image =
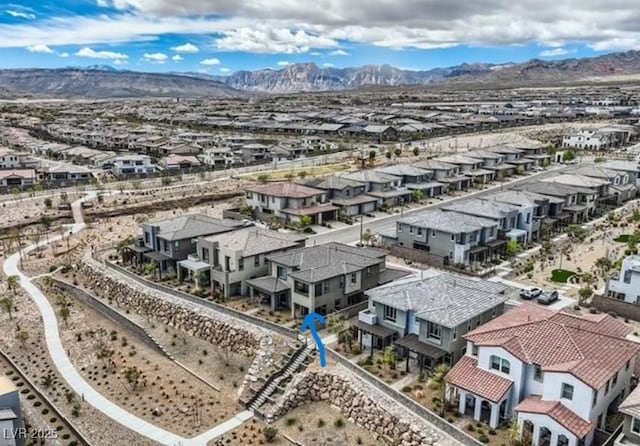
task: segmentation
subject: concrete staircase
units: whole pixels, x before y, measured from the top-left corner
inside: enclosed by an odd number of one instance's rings
[[[315,349],[313,342],[302,346],[297,350],[294,353],[284,365],[283,367],[274,373],[266,380],[264,384],[247,403],[247,408],[252,411],[256,412],[259,408],[269,400],[271,396],[276,390],[281,382],[293,376],[301,367],[309,356]]]

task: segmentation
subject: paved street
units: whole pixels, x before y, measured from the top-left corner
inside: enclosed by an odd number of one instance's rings
[[[403,216],[411,215],[428,209],[432,209],[461,200],[484,196],[498,191],[502,188],[507,189],[511,186],[533,182],[556,175],[575,166],[562,166],[508,182],[503,185],[498,185],[482,190],[466,194],[458,197],[446,198],[433,204],[404,211]],[[311,246],[315,244],[321,244],[333,241],[347,244],[359,241],[360,233],[360,225],[355,222],[352,226],[328,231],[311,236],[307,241],[307,246]],[[387,230],[392,229],[401,217],[400,213],[374,219],[364,220],[363,226],[363,230],[370,229],[374,234]]]

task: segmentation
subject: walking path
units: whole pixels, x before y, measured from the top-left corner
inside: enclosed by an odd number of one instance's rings
[[[30,278],[19,270],[20,251],[5,259],[3,269],[6,276],[14,275],[18,276],[20,285],[29,295],[36,304],[42,316],[46,345],[55,366],[63,378],[77,394],[82,394],[85,401],[110,418],[135,432],[163,445],[201,446],[227,432],[236,428],[253,416],[252,411],[244,411],[237,414],[231,419],[193,438],[185,438],[154,425],[134,415],[118,406],[94,389],[77,371],[67,355],[61,340],[55,311],[49,301],[37,286],[33,284]],[[86,225],[83,218],[82,209],[82,202],[95,198],[96,192],[89,192],[85,197],[73,202],[72,207],[75,223],[69,226],[71,233],[76,233],[85,229]],[[63,237],[59,235],[36,245],[31,245],[21,250],[23,255],[49,243],[59,240]]]

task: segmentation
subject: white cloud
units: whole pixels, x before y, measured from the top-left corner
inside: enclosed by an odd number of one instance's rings
[[[53,50],[46,45],[42,44],[38,44],[36,45],[29,46],[26,48],[29,52],[36,53],[53,53]]]
[[[179,62],[183,60],[183,57],[178,54],[177,54],[172,57],[172,61]]]
[[[97,16],[77,15],[55,16],[40,20],[0,24],[0,47],[24,47],[36,45],[79,45],[86,46],[137,41],[153,41],[163,34],[202,35],[219,35],[213,44],[221,50],[237,50],[260,53],[297,54],[339,49],[351,43],[361,43],[396,49],[407,48],[445,48],[460,45],[487,45],[498,46],[537,43],[545,47],[584,44],[596,50],[633,49],[640,47],[640,9],[633,2],[617,0],[522,0],[513,3],[502,0],[450,0],[444,3],[439,0],[408,0],[397,2],[386,0],[318,0],[307,2],[292,0],[156,0],[96,0],[101,6],[116,8],[119,12],[107,11]],[[13,11],[24,12],[17,7],[10,6]]]
[[[13,10],[6,10],[5,13],[15,18],[20,18],[30,20],[36,19],[36,15],[34,13],[21,11]]]
[[[68,58],[70,56],[68,52],[63,52],[58,55],[63,58]]]
[[[185,43],[185,44],[173,47],[170,49],[173,51],[181,53],[198,53],[200,49],[196,46],[190,43]]]
[[[230,68],[223,67],[219,68],[219,70],[221,73],[229,73],[231,71]]]
[[[329,55],[334,56],[347,56],[351,54],[342,49],[337,49],[339,50],[336,50],[329,52]]]
[[[282,67],[286,67],[286,66],[290,65],[290,62],[286,61],[280,61],[276,63],[278,64],[277,65]]]
[[[329,48],[338,46],[338,42],[334,39],[310,33],[303,30],[298,30],[294,32],[286,28],[273,28],[263,25],[251,28],[246,27],[224,32],[224,37],[217,39],[215,42],[217,49],[233,51],[243,51],[255,53],[282,53],[286,54],[303,53],[307,52],[312,48]]]
[[[128,59],[128,55],[121,53],[110,51],[96,51],[88,47],[84,47],[74,54],[77,56],[98,59],[111,59],[115,61],[120,60]]]
[[[161,64],[166,62],[168,58],[166,54],[158,52],[154,53],[146,53],[143,55],[143,59],[148,62],[156,63]]]
[[[560,48],[556,48],[550,49],[545,50],[540,53],[540,56],[548,58],[564,56],[571,52],[573,52],[561,47]]]
[[[211,66],[215,65],[219,65],[221,63],[219,59],[215,58],[208,58],[210,59],[205,59],[200,62],[201,65]]]
[[[117,59],[112,62],[112,63],[117,66],[124,65],[128,64],[128,61],[126,60],[121,59]]]
[[[330,68],[334,66],[334,64],[330,63],[324,63],[322,66],[326,68]]]

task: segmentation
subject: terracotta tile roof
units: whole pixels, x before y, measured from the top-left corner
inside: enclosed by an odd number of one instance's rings
[[[548,416],[560,424],[579,438],[582,438],[590,432],[592,425],[589,421],[583,419],[561,403],[557,401],[543,401],[540,396],[533,395],[527,398],[515,407],[515,411],[520,412],[543,414]]]
[[[455,365],[446,376],[446,381],[457,387],[468,391],[476,395],[496,403],[501,401],[514,383],[508,379],[491,372],[481,369],[477,367],[477,359],[467,356],[463,356]]]
[[[619,370],[640,351],[640,347],[635,343],[625,340],[624,336],[631,330],[624,324],[607,315],[591,315],[587,317],[580,317],[564,313],[558,313],[529,304],[524,304],[466,334],[465,338],[479,346],[500,346],[525,363],[540,365],[544,371],[570,373],[593,388],[599,389]]]

